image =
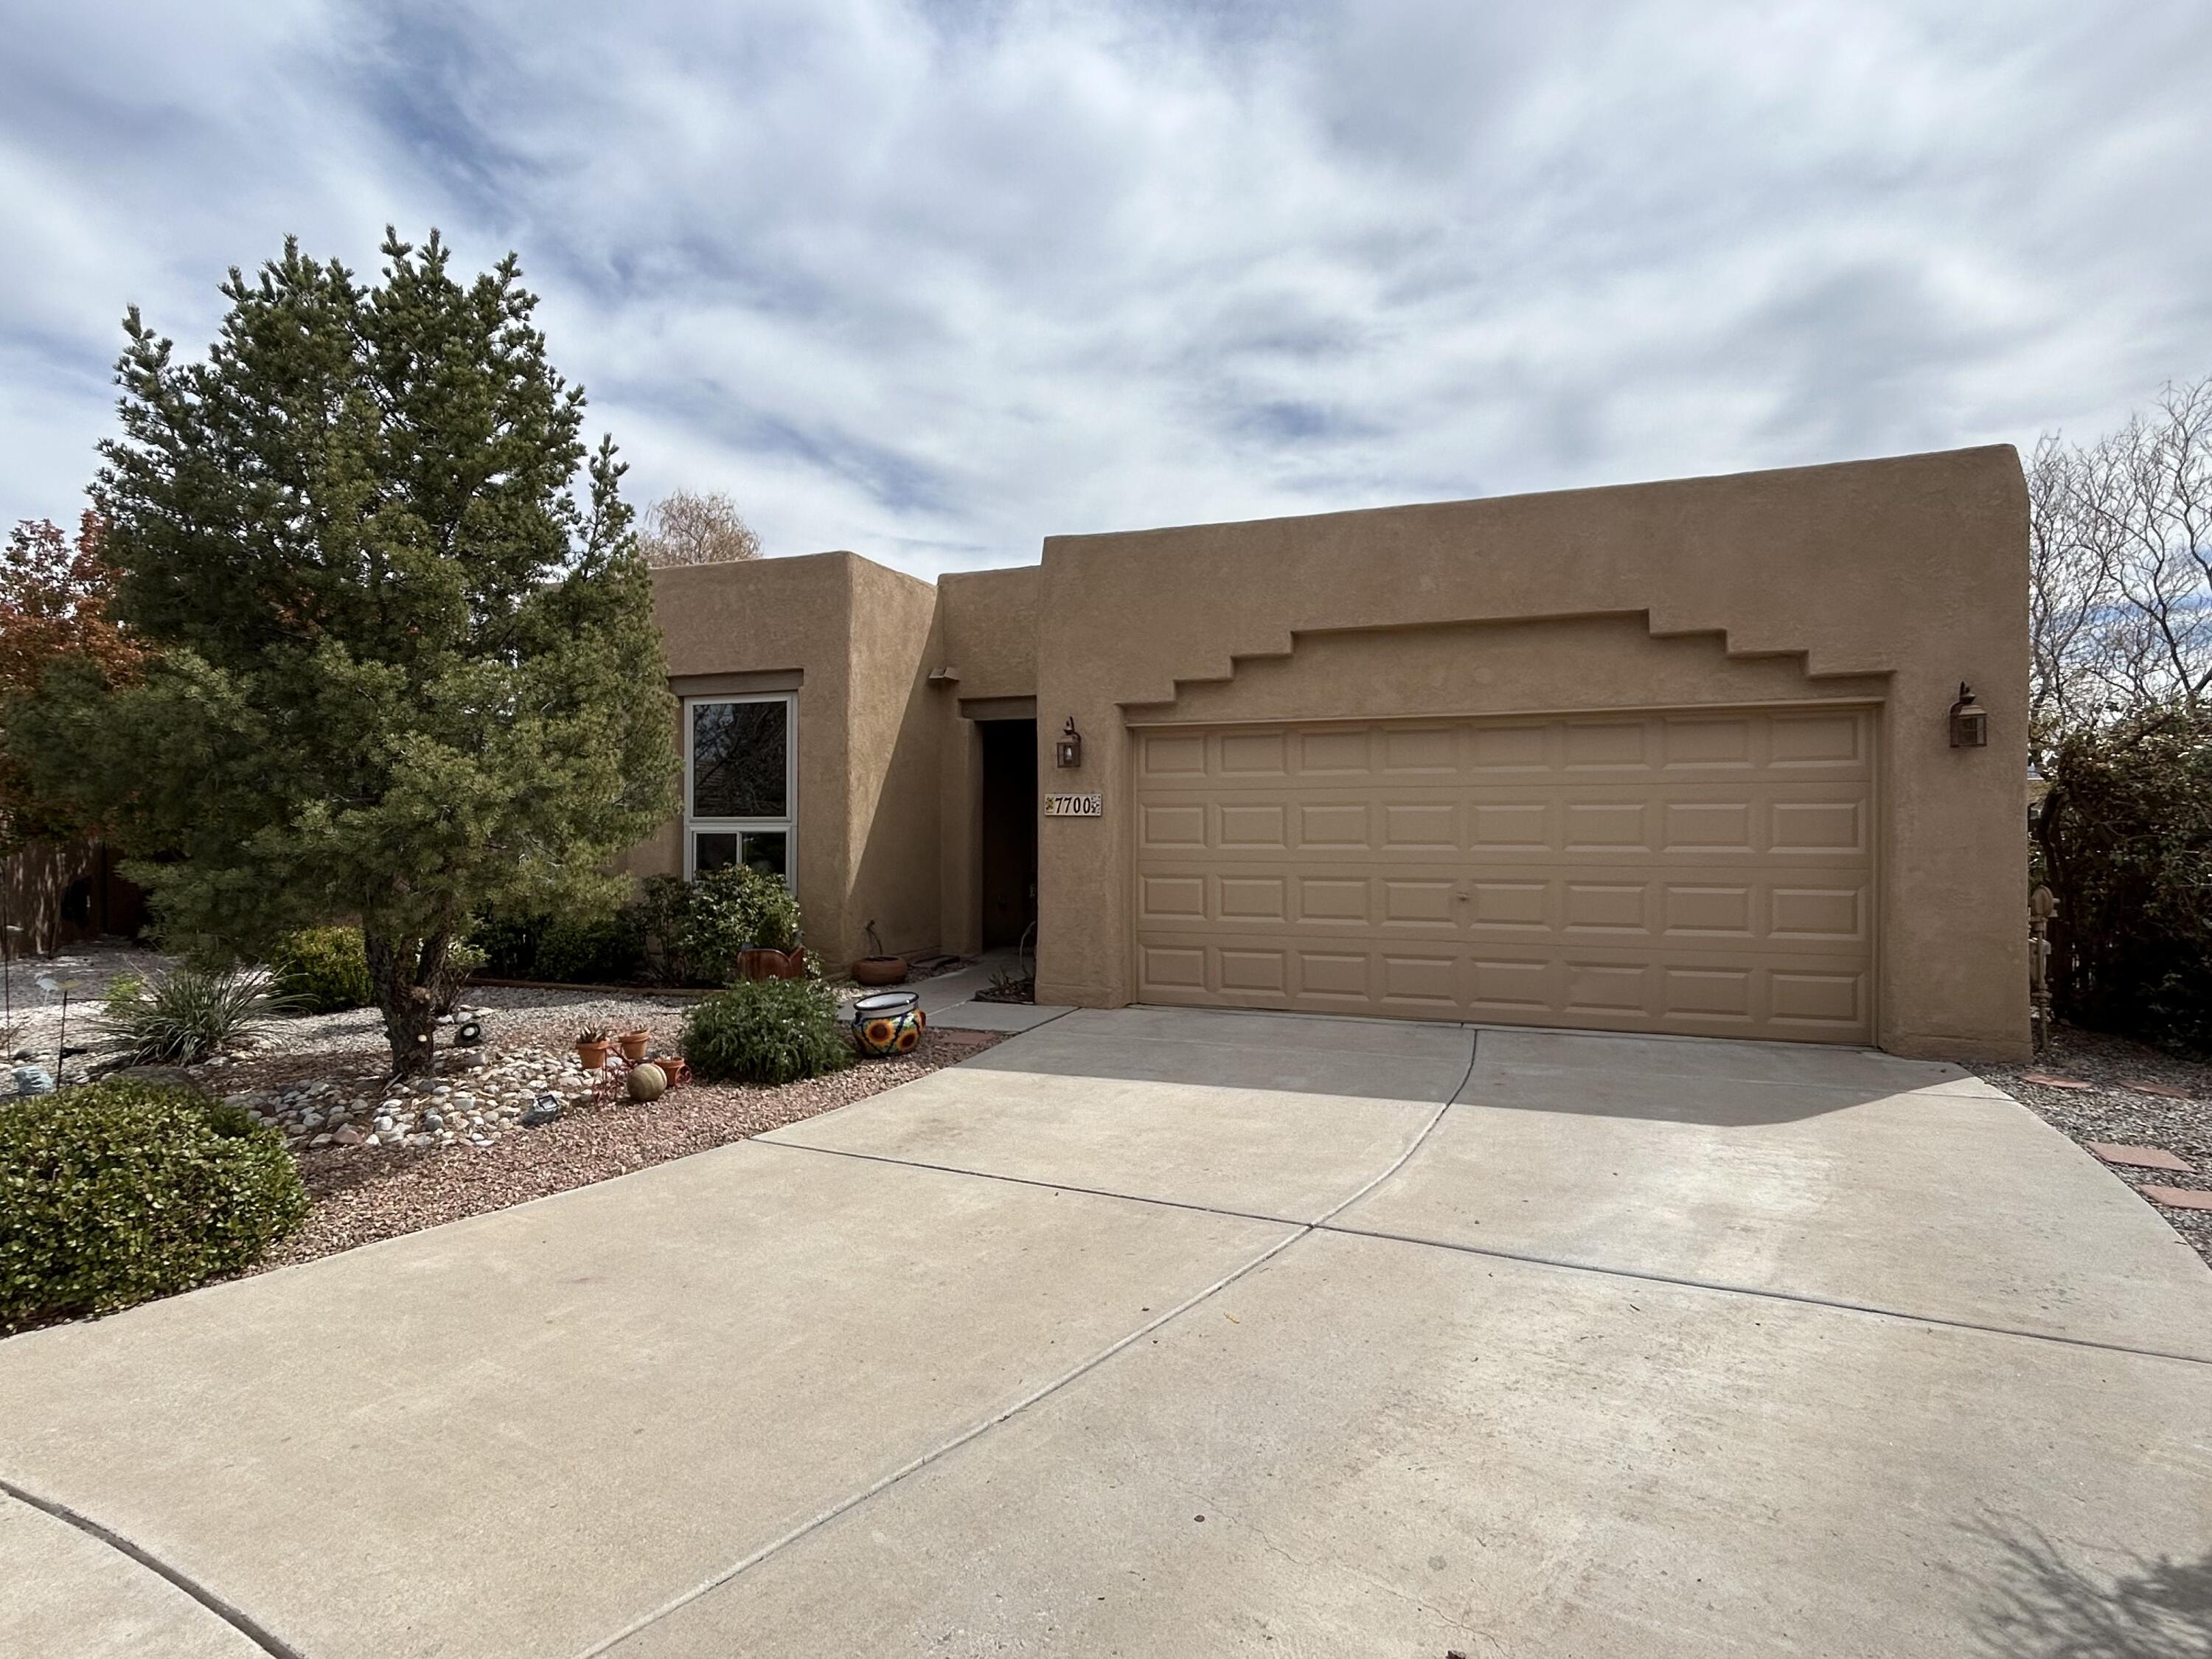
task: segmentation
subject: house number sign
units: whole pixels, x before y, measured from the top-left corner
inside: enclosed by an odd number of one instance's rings
[[[1048,817],[1103,817],[1103,797],[1097,793],[1083,794],[1048,794],[1044,796],[1044,816]]]

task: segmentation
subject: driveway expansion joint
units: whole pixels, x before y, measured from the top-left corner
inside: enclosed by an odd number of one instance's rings
[[[118,1553],[169,1583],[275,1659],[306,1659],[306,1656],[238,1607],[137,1543],[63,1504],[39,1496],[4,1479],[0,1479],[0,1492],[76,1529]]]
[[[1445,1115],[1455,1106],[1481,1109],[1481,1103],[1460,1100],[1473,1078],[1475,1060],[1471,1052],[1466,1077],[1397,1159],[1363,1187],[1315,1218],[1272,1214],[1016,1175],[798,1142],[758,1139],[757,1145],[1127,1202],[1227,1218],[1301,1228],[1299,1237],[1317,1231],[1479,1256],[1573,1273],[1664,1285],[1719,1295],[1793,1304],[1903,1322],[2099,1351],[2212,1368],[2212,1356],[2151,1348],[1960,1319],[1810,1293],[1675,1275],[1626,1267],[1442,1240],[1340,1223],[1335,1218],[1396,1173],[1413,1158]]]
[[[598,1659],[670,1615],[711,1594],[754,1566],[843,1516],[922,1468],[944,1458],[1051,1396],[1252,1273],[1322,1228],[1328,1221],[1403,1169],[1442,1121],[1474,1069],[1478,1035],[1469,1029],[1468,1058],[1459,1085],[1443,1099],[1409,1143],[1383,1170],[1315,1221],[1301,1222],[1146,1199],[1131,1200],[1282,1225],[1291,1230],[1246,1262],[1024,1396],[845,1498],[582,1652],[577,1659]],[[1002,1176],[788,1143],[775,1143],[796,1150],[937,1170],[957,1175],[1112,1198],[1132,1196]]]
[[[2212,1368],[2212,1356],[2182,1352],[1916,1312],[1811,1293],[1736,1284],[1447,1241],[1352,1225],[1322,1223],[1316,1229],[1341,1235],[1442,1250],[1578,1273],[1674,1286],[1722,1295],[1796,1304],[1898,1322]]]

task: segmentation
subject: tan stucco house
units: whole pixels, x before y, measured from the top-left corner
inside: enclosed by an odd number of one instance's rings
[[[738,857],[780,867],[796,884],[811,944],[834,960],[884,949],[967,952],[1036,933],[1040,1000],[1107,1006],[1140,1002],[1876,1045],[1907,1055],[2014,1057],[2026,1052],[2027,501],[2015,452],[1994,447],[1740,476],[1045,541],[1041,564],[919,580],[846,552],[659,571],[655,586],[688,757],[684,816],[631,858],[639,872],[696,870]],[[1986,715],[1986,744],[1960,745],[1952,713],[1963,680]],[[1059,764],[1070,721],[1080,755]]]

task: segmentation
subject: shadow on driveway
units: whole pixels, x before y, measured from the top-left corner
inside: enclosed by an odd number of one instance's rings
[[[2070,1555],[2039,1528],[2026,1522],[1985,1517],[1963,1528],[1990,1553],[1990,1564],[1983,1572],[1954,1574],[1977,1594],[1974,1637],[1978,1651],[1993,1659],[2204,1659],[2212,1653],[2212,1553],[2189,1559],[2127,1554],[2124,1570],[2113,1574],[2097,1570],[2080,1553]]]

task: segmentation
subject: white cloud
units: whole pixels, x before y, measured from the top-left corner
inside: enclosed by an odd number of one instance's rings
[[[0,107],[0,216],[13,255],[0,276],[0,517],[71,513],[108,420],[116,318],[128,301],[194,349],[212,330],[223,268],[274,253],[284,233],[369,267],[381,227],[441,228],[471,263],[520,252],[562,363],[625,448],[641,496],[682,483],[737,494],[775,551],[847,546],[921,572],[1031,558],[1044,534],[1571,485],[2006,440],[2110,422],[2166,379],[2212,372],[2211,228],[2200,213],[2212,25],[2195,3],[2134,7],[2125,19],[2055,3],[1929,8],[1851,0],[1492,8],[1374,0],[1305,6],[770,0],[744,7],[295,3],[218,9],[98,4],[16,20],[7,34],[8,84],[34,89]]]

